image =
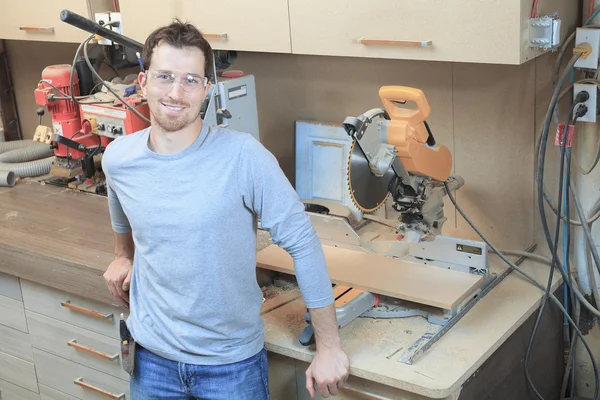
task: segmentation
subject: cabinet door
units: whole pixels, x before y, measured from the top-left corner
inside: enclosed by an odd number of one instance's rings
[[[448,1],[436,0],[379,0],[375,1],[353,0],[289,0],[292,43],[293,53],[303,54],[444,61],[518,63],[521,49],[521,0],[493,0],[483,1],[461,0]]]
[[[69,42],[81,42],[91,34],[72,26],[60,20],[60,14],[63,9],[67,9],[88,18],[87,0],[40,1],[36,0],[21,0],[4,3],[0,15],[0,39],[14,39],[38,41]]]
[[[207,38],[214,49],[287,53],[291,52],[288,10],[287,0],[252,1],[242,0],[232,0],[225,2],[201,0],[129,0],[120,2],[124,34],[144,44],[148,35],[158,27],[169,24],[176,17],[182,21],[194,24]]]

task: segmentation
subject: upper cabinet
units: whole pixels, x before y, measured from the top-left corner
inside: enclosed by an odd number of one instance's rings
[[[60,14],[63,9],[67,9],[88,18],[88,4],[86,0],[71,0],[51,1],[29,0],[17,0],[6,4],[2,4],[0,14],[0,39],[11,39],[60,42],[81,42],[91,34],[65,23],[60,20]]]
[[[5,1],[0,0],[0,39],[4,39],[80,43],[91,34],[80,29],[61,21],[60,16],[61,11],[66,9],[88,18],[93,18],[94,12],[112,10],[112,0],[62,0],[58,1],[44,0],[29,0]]]
[[[530,50],[528,44],[528,20],[531,14],[532,0],[455,0],[451,1],[431,0],[379,0],[375,1],[355,0],[289,0],[292,47],[293,53],[304,54],[422,60],[514,64],[519,64],[542,53],[538,50]],[[577,11],[575,4],[568,0],[545,0],[539,2],[538,11],[560,11],[559,16],[574,22]]]
[[[214,49],[258,52],[436,61],[508,64],[521,64],[546,52],[529,47],[529,20],[534,0],[267,0],[258,1],[238,0],[219,1],[196,0],[119,0],[123,34],[143,43],[152,31],[171,22],[176,18],[193,23],[204,33]],[[60,21],[59,17],[61,9],[68,9],[84,16],[94,18],[94,13],[114,10],[114,0],[22,0],[7,2],[0,13],[0,39],[14,39],[79,42],[87,37],[88,33]],[[561,42],[575,28],[577,20],[577,7],[573,0],[544,0],[538,2],[538,15],[545,16],[556,12],[562,21]]]
[[[176,17],[185,22],[193,23],[207,37],[213,49],[247,51],[287,53],[291,53],[290,32],[287,0],[267,0],[259,1],[237,0],[222,1],[194,0],[120,0],[120,9],[123,22],[123,34],[143,43],[151,32],[160,26],[167,25]]]

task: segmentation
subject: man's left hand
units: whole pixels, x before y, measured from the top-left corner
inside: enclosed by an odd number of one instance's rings
[[[312,362],[306,372],[306,387],[310,394],[311,398],[315,398],[316,394],[315,387],[315,381],[322,397],[326,398],[338,395],[338,389],[344,385],[349,375],[349,360],[341,346],[331,347],[318,350]]]

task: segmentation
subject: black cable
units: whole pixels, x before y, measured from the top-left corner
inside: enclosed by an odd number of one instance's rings
[[[70,96],[64,92],[50,82],[42,79],[42,80],[38,81],[41,83],[44,83],[50,86],[62,95],[68,98]]]
[[[82,42],[80,44],[75,53],[75,54],[71,67],[70,80],[69,84],[70,86],[70,90],[71,98],[74,102],[78,104],[82,104],[74,95],[73,83],[73,79],[75,70],[75,65],[82,48],[88,44],[95,36],[95,34],[92,34],[86,39]]]
[[[128,103],[111,88],[110,85],[103,85],[119,100],[120,100],[122,104],[128,108],[141,119],[146,122],[150,124],[152,122],[143,115],[136,109]],[[87,51],[87,43],[90,41],[86,41],[84,47],[83,45],[84,57],[85,61],[93,74],[101,81],[103,81],[101,77],[93,68],[89,59]]]
[[[496,254],[507,264],[512,271],[516,271],[530,281],[534,286],[545,292],[545,288],[531,276],[522,270],[504,256],[504,254],[497,249],[473,223],[466,215],[462,209],[457,203],[449,188],[447,180],[444,184],[447,194],[456,209],[470,226],[489,247]],[[590,356],[595,378],[595,388],[594,395],[592,400],[598,400],[600,386],[598,369],[594,357],[593,353],[579,328],[557,298],[551,292],[549,297],[560,310],[565,315]],[[588,399],[580,399],[584,400]]]
[[[526,352],[524,365],[526,381],[538,399],[544,400],[543,396],[539,393],[532,381],[529,371],[529,363],[533,345],[549,295],[551,290],[554,273],[554,268],[556,264],[558,242],[560,237],[560,232],[561,218],[556,218],[555,236],[553,242],[548,244],[552,250],[551,267],[548,280],[543,299],[529,340]],[[561,156],[559,174],[559,189],[557,210],[561,211],[564,183],[564,166],[566,157],[566,142],[567,134],[574,110],[571,106],[566,123],[561,145]],[[547,222],[542,215],[542,224],[545,224],[547,229]],[[543,171],[542,169],[539,179],[543,179]],[[545,153],[545,147],[541,150]],[[539,191],[538,195],[544,195]],[[543,209],[543,199],[541,203]],[[570,71],[570,68],[565,71]]]
[[[566,192],[565,197],[565,216],[567,221],[570,221],[570,191],[569,187],[571,170],[571,149],[569,149],[566,154],[565,189]],[[574,388],[575,384],[573,378],[575,354],[575,338],[570,336],[571,344],[568,346],[566,370],[571,371],[570,394],[571,399],[574,395]],[[566,245],[565,254],[566,252],[565,261],[565,269],[569,279],[568,286],[572,288],[572,277],[569,257],[570,251],[570,243],[571,237],[570,233],[571,229],[571,225],[567,223],[567,228],[564,233]],[[571,312],[574,312],[575,306],[575,301],[574,294],[569,289],[571,309]],[[573,124],[575,127],[578,117],[576,114]],[[571,355],[571,359],[568,358],[569,352]]]
[[[574,292],[580,301],[588,307],[591,307],[593,312],[597,315],[599,311],[593,308],[585,299],[575,288],[575,282],[571,282],[565,271],[562,268],[560,261],[556,259],[556,249],[551,238],[544,210],[544,189],[543,185],[544,165],[549,128],[558,101],[559,93],[563,86],[575,63],[581,56],[581,54],[575,54],[562,74],[553,93],[546,115],[540,139],[540,145],[537,154],[537,164],[536,174],[538,198],[538,206],[541,218],[542,225],[547,243],[553,254],[551,265],[551,274],[553,273],[555,264],[557,264],[560,272],[567,283]],[[598,399],[598,389],[600,385],[598,373],[593,354],[589,351],[589,347],[579,330],[573,323],[571,318],[566,312],[565,315],[577,330],[577,334],[588,351],[594,368],[595,386],[595,392],[594,399]],[[531,381],[526,364],[525,370],[527,381],[538,397],[543,399],[536,390]],[[547,289],[544,296],[544,305],[548,298],[549,292]],[[562,220],[561,216],[560,207],[558,207],[558,221]],[[585,225],[585,219],[583,219],[581,224]],[[538,313],[538,323],[541,313]],[[532,339],[534,339],[534,332],[532,332]],[[564,185],[561,179],[560,186]]]

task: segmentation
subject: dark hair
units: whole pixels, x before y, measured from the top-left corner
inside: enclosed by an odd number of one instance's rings
[[[150,67],[153,52],[156,47],[163,42],[180,49],[186,47],[197,47],[203,52],[205,60],[204,68],[206,77],[211,81],[213,72],[213,52],[210,43],[205,39],[200,31],[193,25],[189,23],[182,23],[179,19],[175,19],[171,24],[157,29],[150,34],[145,42],[142,53],[142,59],[146,68]]]

